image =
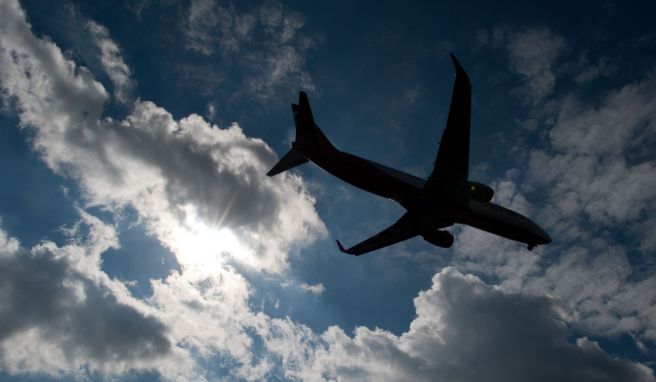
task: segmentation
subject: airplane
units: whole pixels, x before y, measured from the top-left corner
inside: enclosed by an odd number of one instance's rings
[[[369,192],[397,202],[406,209],[405,214],[385,230],[347,249],[337,240],[338,249],[344,253],[357,256],[395,244],[417,236],[438,247],[450,248],[455,240],[452,234],[443,229],[456,224],[465,224],[509,239],[527,244],[528,251],[536,246],[550,243],[551,239],[547,233],[529,218],[509,209],[490,202],[495,192],[490,186],[468,179],[471,105],[471,84],[467,74],[452,52],[450,56],[456,72],[449,112],[432,172],[428,178],[424,179],[339,150],[334,146],[315,123],[306,92],[300,91],[298,104],[291,104],[296,131],[295,139],[290,150],[266,175],[273,176],[307,162],[311,161],[329,173],[354,186]]]

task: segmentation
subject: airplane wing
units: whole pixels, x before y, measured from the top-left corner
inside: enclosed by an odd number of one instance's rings
[[[344,248],[341,243],[337,240],[338,246],[341,252],[356,256],[364,254],[411,238],[415,236],[419,235],[419,229],[415,218],[406,213],[392,225],[379,233],[363,241],[348,249]]]
[[[451,58],[456,69],[456,77],[453,89],[449,113],[446,126],[442,136],[433,171],[427,182],[428,187],[436,178],[465,180],[468,178],[469,156],[470,132],[471,92],[471,85],[467,74],[454,55],[450,54]]]

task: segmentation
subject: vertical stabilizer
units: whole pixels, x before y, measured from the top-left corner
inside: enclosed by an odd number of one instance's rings
[[[327,149],[331,151],[336,149],[315,123],[313,115],[306,92],[299,91],[299,104],[292,104],[292,109],[296,130],[296,138],[293,146],[304,152],[319,152]]]
[[[306,92],[301,91],[299,94],[299,100],[298,104],[292,104],[292,109],[296,131],[295,141],[292,143],[292,147],[287,153],[266,175],[273,176],[309,161],[309,159],[314,160],[318,157],[323,157],[333,155],[338,151],[319,128],[316,124],[312,112]]]

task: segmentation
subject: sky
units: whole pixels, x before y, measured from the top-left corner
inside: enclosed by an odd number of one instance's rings
[[[653,27],[654,3],[646,1],[518,2],[309,2],[193,0],[79,1],[0,0],[0,369],[0,379],[8,381],[204,381],[655,381],[656,357],[656,97],[656,33]],[[422,177],[430,174],[447,113],[455,73],[448,53],[453,51],[467,71],[473,85],[470,178],[493,186],[495,202],[531,217],[549,233],[554,243],[534,249],[463,225],[449,228],[455,239],[452,249],[437,248],[417,238],[357,258],[338,253],[335,238],[350,246],[389,226],[404,212],[401,206],[345,184],[310,163],[272,178],[264,175],[289,148],[294,135],[290,104],[307,90],[317,123],[338,148]]]

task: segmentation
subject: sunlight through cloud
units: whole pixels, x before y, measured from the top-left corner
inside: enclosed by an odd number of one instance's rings
[[[228,227],[224,227],[208,225],[200,219],[194,206],[187,205],[181,208],[185,211],[186,218],[183,225],[173,234],[174,250],[185,274],[190,273],[200,276],[209,276],[217,269],[224,266],[231,258],[252,265],[253,254],[251,250],[240,242],[239,238]]]

